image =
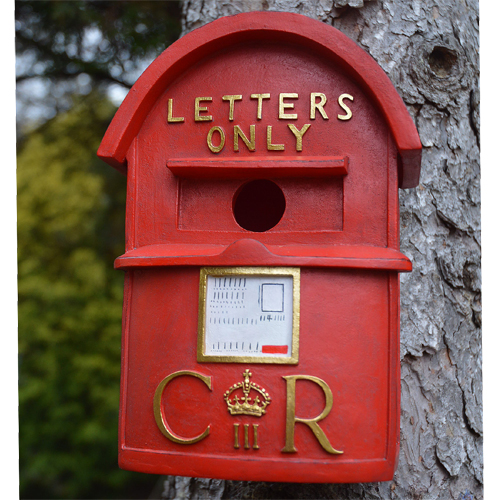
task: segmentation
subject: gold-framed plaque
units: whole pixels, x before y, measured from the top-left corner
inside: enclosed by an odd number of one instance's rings
[[[198,362],[298,364],[299,352],[300,294],[300,268],[284,267],[202,267],[200,271],[198,337],[197,356]]]

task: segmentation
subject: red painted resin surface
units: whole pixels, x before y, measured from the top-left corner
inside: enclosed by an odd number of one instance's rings
[[[116,114],[99,149],[98,156],[127,174],[126,253],[117,259],[116,267],[125,271],[119,446],[120,467],[150,473],[248,480],[312,482],[357,482],[391,480],[396,466],[399,447],[399,271],[411,271],[411,263],[399,250],[398,188],[418,185],[421,147],[415,127],[394,87],[370,56],[335,29],[297,14],[251,13],[218,20],[183,37],[163,53],[139,79]],[[284,266],[301,268],[299,364],[289,365],[197,362],[197,344],[199,275],[202,266]],[[319,424],[333,447],[344,454],[327,454],[306,424],[295,424],[295,453],[285,453],[286,375],[308,375],[324,380],[333,393],[333,409]],[[233,213],[234,195],[248,179],[271,179],[282,189],[287,205],[281,221],[267,232],[250,232],[238,226]],[[252,381],[266,388],[273,400],[262,417],[229,415],[224,397],[227,388],[240,381],[247,367],[253,374]],[[173,443],[160,432],[152,412],[155,389],[166,376],[185,369],[211,378],[212,390],[196,377],[180,376],[167,385],[162,398],[162,411],[172,430],[180,436],[194,437],[210,426],[210,435],[193,445]],[[321,413],[326,401],[319,385],[307,380],[298,380],[296,416],[309,419]],[[234,424],[259,424],[259,449],[234,449]],[[326,93],[328,120],[309,117],[310,92]],[[233,128],[236,124],[249,136],[250,125],[255,125],[255,152],[250,152],[240,140],[238,153],[233,149]],[[278,119],[279,93],[298,93],[293,102],[297,120]],[[227,135],[225,148],[217,155],[207,147],[207,134],[213,126],[221,126]],[[194,99],[201,96],[212,96],[212,102],[202,102],[214,120],[194,122]],[[303,138],[303,151],[296,151],[296,141],[287,124],[312,125]],[[349,93],[352,118],[342,122],[337,97]],[[269,93],[271,97],[263,103],[262,119],[257,121],[254,93]],[[284,144],[284,151],[268,151],[265,127],[272,126],[274,144]],[[224,95],[243,95],[235,104],[234,121],[230,121]],[[183,123],[167,123],[168,99],[173,99],[174,116],[185,117]]]

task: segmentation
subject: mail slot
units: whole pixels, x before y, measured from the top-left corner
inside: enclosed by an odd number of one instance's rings
[[[399,250],[398,188],[416,187],[419,178],[421,146],[415,126],[395,88],[373,59],[338,30],[303,16],[286,13],[256,12],[223,18],[187,34],[161,54],[141,76],[117,112],[98,150],[99,157],[127,175],[126,250],[114,265],[125,272],[119,443],[119,467],[140,472],[244,480],[312,482],[362,482],[391,480],[398,462],[400,407],[399,328],[399,273],[411,271],[411,262]]]

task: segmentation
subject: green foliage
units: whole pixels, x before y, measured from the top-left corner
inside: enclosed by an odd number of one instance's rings
[[[22,138],[18,148],[19,360],[20,474],[22,498],[139,498],[149,491],[157,478],[119,470],[117,464],[117,434],[120,364],[120,345],[123,274],[113,269],[113,260],[124,251],[125,178],[96,158],[96,151],[115,109],[103,96],[112,84],[130,88],[143,68],[180,35],[180,9],[178,1],[86,1],[16,0],[16,51],[18,58],[18,100],[28,121],[37,116],[54,116],[59,110],[68,110]],[[19,132],[24,133],[28,124],[20,120]],[[49,111],[33,113],[34,105]],[[75,92],[88,97],[67,98]]]
[[[82,73],[89,75],[95,83],[117,83],[130,86],[138,75],[134,70],[141,67],[145,59],[152,59],[180,36],[180,7],[178,1],[90,1],[18,0],[15,5],[16,27],[16,50],[18,54],[29,54],[31,63],[18,77],[18,81],[34,77],[49,77],[51,81],[71,79]]]
[[[115,109],[96,92],[76,101],[69,112],[59,115],[25,138],[18,151],[19,365],[20,471],[22,498],[122,498],[140,494],[138,488],[147,483],[149,492],[154,481],[152,477],[119,470],[117,464],[117,431],[120,369],[120,345],[123,274],[113,269],[113,259],[123,252],[126,178],[96,158],[97,148]]]

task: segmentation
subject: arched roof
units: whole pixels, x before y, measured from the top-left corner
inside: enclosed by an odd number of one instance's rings
[[[99,157],[122,172],[126,172],[126,155],[132,141],[139,131],[147,115],[168,84],[182,72],[206,56],[225,47],[250,40],[267,40],[298,44],[335,61],[371,98],[384,116],[394,138],[400,156],[399,183],[400,188],[416,187],[419,181],[421,157],[421,143],[415,126],[401,98],[390,80],[373,58],[344,34],[328,25],[299,14],[271,12],[252,12],[222,18],[190,32],[166,49],[145,71],[132,88],[118,110],[105,135],[98,151]]]

